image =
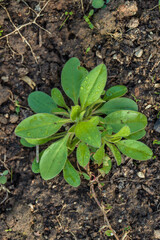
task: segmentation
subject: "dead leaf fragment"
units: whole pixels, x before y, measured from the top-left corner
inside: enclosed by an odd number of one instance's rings
[[[32,79],[27,76],[25,76],[20,79],[25,82],[33,89],[34,89],[36,85],[34,81],[32,80],[30,80]]]

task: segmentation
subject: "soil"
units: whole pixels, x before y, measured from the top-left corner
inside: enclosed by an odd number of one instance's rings
[[[141,240],[149,240],[160,239],[160,170],[159,166],[160,160],[160,146],[152,144],[155,139],[160,139],[159,132],[153,131],[160,105],[160,14],[158,6],[158,0],[149,0],[143,1],[139,0],[127,2],[123,0],[110,0],[105,9],[95,10],[94,16],[90,19],[95,27],[92,31],[84,20],[84,12],[86,16],[92,8],[89,0],[51,0],[47,2],[36,0],[0,0],[0,26],[3,31],[2,37],[15,30],[14,23],[16,27],[24,26],[20,30],[21,36],[16,31],[0,40],[0,172],[9,169],[8,181],[0,192],[0,239],[5,240],[35,239],[42,240],[46,239],[53,240],[63,239],[67,240],[78,239],[88,240],[115,239],[105,235],[106,228],[102,214],[91,195],[89,185],[86,180],[82,180],[80,187],[74,188],[68,185],[64,180],[62,174],[50,181],[45,182],[31,171],[31,164],[35,156],[35,150],[22,147],[14,133],[14,129],[21,120],[33,113],[28,109],[27,98],[32,91],[39,90],[50,94],[51,88],[57,87],[61,90],[60,79],[61,71],[66,61],[72,57],[78,57],[82,65],[90,70],[102,62],[107,65],[108,73],[107,88],[118,84],[122,84],[128,87],[127,97],[136,100],[140,111],[148,117],[147,135],[141,140],[153,149],[154,156],[151,160],[144,162],[135,161],[125,157],[123,163],[119,168],[114,162],[111,172],[104,178],[99,180],[105,185],[100,190],[96,184],[95,189],[99,201],[112,207],[107,215],[111,224],[121,239],[125,231],[129,230],[124,239]],[[65,23],[65,11],[74,12]],[[21,105],[20,112],[16,114],[16,100]],[[34,24],[34,18],[39,14],[36,20],[38,25]]]

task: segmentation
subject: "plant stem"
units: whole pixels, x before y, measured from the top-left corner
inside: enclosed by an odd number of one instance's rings
[[[36,162],[39,163],[39,145],[36,145]]]
[[[119,238],[109,222],[108,217],[107,219],[106,213],[103,207],[100,203],[98,199],[97,198],[94,188],[94,183],[92,182],[90,182],[90,189],[93,197],[95,201],[99,207],[102,212],[104,216],[104,219],[109,229],[110,229],[114,236],[116,240],[119,240]]]

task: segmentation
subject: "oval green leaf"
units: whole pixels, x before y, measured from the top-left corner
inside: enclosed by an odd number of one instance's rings
[[[84,167],[89,163],[90,157],[90,152],[88,146],[84,143],[80,143],[78,146],[76,153],[77,159],[80,166]]]
[[[129,136],[131,132],[130,133],[130,129],[127,125],[123,127],[122,127],[118,132],[110,137],[114,138],[121,137],[125,137]]]
[[[43,154],[45,150],[44,150],[40,152],[39,157],[39,161],[37,164],[37,160],[35,157],[32,163],[32,167],[30,168],[32,168],[32,172],[36,174],[39,173],[40,173],[39,164],[40,161]]]
[[[128,90],[126,86],[121,85],[117,85],[115,86],[114,86],[108,89],[105,94],[103,98],[103,100],[108,101],[112,99],[120,97],[126,94]]]
[[[132,99],[124,98],[114,98],[116,99],[112,99],[105,103],[101,108],[96,111],[96,113],[101,114],[105,114],[107,115],[113,112],[115,112],[121,110],[127,110],[138,111],[138,107],[136,103],[136,101],[135,103]]]
[[[83,79],[87,72],[83,70],[85,69],[80,67],[80,62],[77,58],[73,57],[74,58],[69,59],[65,65],[64,65],[61,76],[61,81],[62,87],[64,91],[69,98],[71,98],[75,105],[79,104],[78,103],[79,94],[80,88],[81,83]]]
[[[39,168],[40,166],[40,172],[41,176],[44,180],[48,180],[53,178],[59,174],[64,167],[65,163],[67,159],[67,148],[66,144],[68,137],[67,135],[66,137],[56,142],[55,142],[46,149],[43,154],[41,158]]]
[[[106,155],[106,159],[103,160],[103,167],[100,169],[98,169],[99,171],[102,175],[103,177],[104,175],[109,173],[112,167],[112,163],[109,157],[107,156]]]
[[[73,105],[71,109],[70,116],[71,120],[75,121],[79,116],[80,114],[80,106],[78,105],[74,106]]]
[[[143,129],[141,130],[126,137],[124,138],[134,140],[138,140],[142,138],[146,135],[146,131]]]
[[[6,176],[0,176],[0,184],[4,184],[8,181],[7,180]]]
[[[80,100],[82,107],[82,109],[84,109],[99,99],[104,89],[106,83],[107,77],[107,70],[105,65],[103,64],[101,64],[99,65],[91,71],[89,73],[84,79],[81,85],[80,90]]]
[[[113,154],[114,157],[116,161],[118,166],[121,164],[122,160],[121,154],[120,153],[116,146],[112,144],[107,142],[106,145],[107,143],[107,145],[110,149]]]
[[[80,178],[79,174],[69,161],[67,160],[63,169],[63,175],[66,182],[70,185],[74,187],[78,187],[79,186],[81,181],[80,182]]]
[[[140,160],[142,161],[151,159],[151,158],[153,154],[151,149],[143,143],[135,140],[123,140],[118,142],[117,141],[116,145],[121,152],[125,155],[131,158],[136,160]]]
[[[102,8],[104,4],[104,0],[92,0],[92,4],[93,8]]]
[[[147,124],[147,120],[146,116],[141,113],[135,111],[125,110],[120,110],[122,111],[117,111],[110,114],[105,118],[106,123],[110,125],[112,128],[114,133],[116,133],[121,130],[120,129],[126,125],[130,128],[131,133],[134,133],[141,130],[145,128]]]
[[[65,102],[62,94],[58,88],[53,88],[51,91],[51,96],[54,102],[59,106],[66,108],[68,108]]]
[[[52,113],[53,109],[57,107],[57,106],[51,97],[47,94],[43,92],[39,91],[34,91],[36,92],[33,92],[29,95],[28,100],[28,104],[32,110],[36,113]]]
[[[8,174],[9,172],[10,171],[6,170],[4,171],[3,171],[2,175],[3,173],[3,177],[4,176]]]
[[[40,138],[46,138],[52,135],[58,131],[61,127],[63,123],[61,121],[64,120],[52,114],[44,113],[38,113],[40,114],[36,114],[25,119],[16,127],[15,132],[16,135],[23,138],[33,138],[31,139]]]
[[[24,147],[35,147],[37,145],[35,144],[31,144],[23,138],[22,139],[21,137],[20,142]]]
[[[105,153],[104,145],[102,145],[95,153],[93,156],[93,157],[95,160],[95,161],[98,165],[99,166],[102,164]]]
[[[75,133],[77,137],[78,138],[82,141],[94,147],[100,147],[101,143],[101,134],[97,127],[92,123],[89,122],[91,121],[86,121],[88,122],[79,122],[76,127],[75,129]]]

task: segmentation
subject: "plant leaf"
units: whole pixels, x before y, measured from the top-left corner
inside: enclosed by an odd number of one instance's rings
[[[99,171],[102,175],[104,178],[104,175],[109,173],[111,169],[112,165],[112,163],[109,157],[108,158],[107,154],[105,158],[107,158],[103,160],[103,167],[100,169],[98,169]]]
[[[53,88],[51,91],[51,96],[53,100],[57,105],[65,108],[68,109],[68,107],[65,102],[62,94],[58,88]]]
[[[105,94],[103,98],[103,100],[108,101],[112,99],[120,97],[126,94],[128,91],[127,87],[122,85],[117,85],[115,86],[114,86],[108,89]]]
[[[110,149],[113,154],[113,156],[114,156],[118,166],[121,164],[122,160],[121,154],[120,153],[116,146],[110,143],[106,142],[107,145]]]
[[[25,119],[16,127],[15,132],[16,135],[23,138],[46,138],[52,135],[58,131],[61,127],[63,123],[61,122],[63,119],[56,116],[52,114],[44,113],[40,113],[31,116]]]
[[[100,147],[101,143],[101,135],[98,129],[94,124],[89,121],[85,121],[87,122],[80,122],[76,125],[75,132],[75,133],[77,137],[78,138],[82,141],[94,147]]]
[[[39,139],[34,139],[28,138],[24,139],[27,141],[25,142],[29,142],[27,143],[33,146],[40,145],[41,145],[46,143],[50,141],[54,138],[52,135],[51,137]]]
[[[100,108],[96,111],[96,113],[101,114],[105,114],[107,115],[113,112],[115,112],[121,110],[127,110],[138,111],[138,107],[136,103],[131,99],[125,98],[114,98],[116,99],[112,99],[107,102]]]
[[[52,113],[53,109],[56,108],[57,108],[57,106],[51,97],[47,94],[43,92],[39,91],[34,91],[36,92],[33,92],[29,95],[28,100],[28,104],[32,110],[36,113]]]
[[[112,137],[110,138],[124,137],[125,137],[129,136],[131,132],[130,133],[130,129],[127,125],[123,127],[115,134],[110,136]]]
[[[26,147],[35,147],[37,145],[35,144],[31,144],[28,142],[23,138],[21,138],[20,141],[21,144]]]
[[[78,162],[80,166],[84,167],[89,163],[90,157],[90,152],[88,146],[84,143],[83,142],[79,144],[76,152]]]
[[[0,184],[4,184],[8,181],[7,180],[6,176],[0,176]]]
[[[67,142],[68,136],[67,136],[62,139],[50,145],[44,152],[41,158],[39,168],[40,166],[40,172],[41,176],[44,180],[48,180],[53,178],[60,173],[64,166],[67,159],[67,148],[66,144]]]
[[[64,91],[69,98],[71,98],[75,105],[79,104],[78,103],[79,94],[80,88],[81,83],[83,79],[87,72],[83,70],[85,69],[80,67],[80,62],[76,57],[69,59],[64,66],[63,71],[62,69],[61,80],[62,87]]]
[[[64,115],[69,116],[69,114],[65,109],[56,107],[57,108],[52,109],[52,113],[59,115]]]
[[[89,175],[83,172],[82,173],[83,177],[87,180],[91,180],[90,179]]]
[[[112,128],[114,133],[117,133],[120,129],[126,125],[130,128],[131,133],[134,133],[141,130],[145,128],[147,124],[147,120],[146,116],[141,113],[135,111],[125,110],[120,110],[122,111],[118,111],[111,113],[106,117],[105,118],[106,124],[109,124]]]
[[[72,106],[70,114],[70,118],[74,121],[79,117],[80,111],[80,106],[78,105],[74,106]]]
[[[102,145],[96,152],[93,156],[93,157],[95,160],[95,161],[98,165],[99,166],[102,164],[105,153],[104,145]]]
[[[40,163],[41,158],[45,150],[44,150],[40,152],[39,156],[39,160],[38,164],[37,161],[36,156],[34,159],[32,163],[32,172],[36,174],[39,173],[40,173],[39,165]]]
[[[39,167],[39,163],[37,163],[36,158],[35,158],[32,163],[32,172],[36,174],[40,173]]]
[[[79,186],[81,181],[80,182],[80,178],[79,174],[69,161],[67,160],[63,169],[63,174],[65,181],[69,184],[74,187],[78,187]]]
[[[101,64],[99,65],[88,73],[88,74],[84,79],[81,85],[80,90],[80,100],[82,107],[82,109],[84,109],[88,106],[97,101],[100,97],[104,89],[106,82],[107,77],[107,73],[106,66],[103,64]]]
[[[98,125],[100,120],[98,116],[96,116],[92,117],[89,121],[91,121],[89,122],[95,125],[96,127]]]
[[[153,154],[150,148],[143,143],[135,140],[123,140],[118,142],[117,141],[116,145],[121,152],[125,155],[136,160],[141,160],[141,161],[145,160],[149,160],[152,156]]]
[[[104,0],[92,0],[92,6],[95,8],[102,8],[104,4]]]
[[[7,175],[9,172],[10,171],[7,170],[3,171],[3,176]]]
[[[128,135],[130,136],[124,137],[127,139],[138,140],[142,138],[146,135],[146,131],[143,129],[135,133]]]

